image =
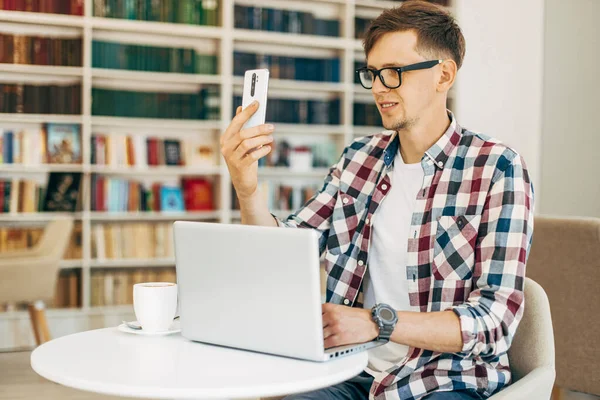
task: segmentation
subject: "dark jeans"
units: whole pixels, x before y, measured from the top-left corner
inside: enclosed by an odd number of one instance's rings
[[[368,399],[369,395],[369,391],[374,379],[364,371],[360,375],[347,381],[334,386],[310,392],[288,396],[283,400],[351,400]],[[452,392],[439,392],[433,393],[423,398],[423,400],[465,400],[482,399],[478,394],[472,391],[461,390]]]

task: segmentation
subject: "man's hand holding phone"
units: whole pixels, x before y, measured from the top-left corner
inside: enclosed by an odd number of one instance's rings
[[[258,185],[258,160],[270,153],[272,149],[274,126],[270,124],[263,124],[245,129],[241,128],[259,108],[259,103],[256,101],[244,109],[238,107],[235,116],[221,138],[221,152],[224,157],[230,173],[232,181],[240,201],[252,198],[256,193]]]

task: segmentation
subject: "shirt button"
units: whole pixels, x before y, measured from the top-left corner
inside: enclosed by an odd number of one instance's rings
[[[385,191],[386,189],[387,191],[388,186],[385,184],[384,183],[381,187],[381,189]]]
[[[344,299],[343,303],[345,304],[343,305],[349,305],[350,303],[351,302],[347,299]]]
[[[343,204],[348,204],[349,200],[348,198],[343,198]]]
[[[358,263],[359,266],[363,266],[364,264],[363,260],[359,260]]]
[[[368,219],[367,217],[365,221],[366,225],[369,225],[370,221],[369,217]]]
[[[443,167],[443,162],[441,161],[439,161],[437,165],[440,167]]]

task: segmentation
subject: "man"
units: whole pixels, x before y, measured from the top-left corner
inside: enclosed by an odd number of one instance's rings
[[[442,8],[420,1],[410,1],[398,8],[385,11],[370,25],[364,44],[368,67],[359,70],[362,86],[371,89],[386,129],[394,130],[358,139],[345,149],[339,162],[332,167],[322,189],[307,204],[284,222],[274,219],[257,189],[257,160],[270,152],[274,127],[267,125],[240,131],[243,124],[256,109],[256,105],[238,111],[222,138],[222,150],[240,201],[243,224],[314,229],[320,233],[320,245],[327,262],[327,304],[323,305],[325,348],[389,337],[389,344],[369,351],[369,366],[360,376],[336,386],[292,397],[296,399],[462,399],[485,398],[507,386],[511,379],[507,353],[524,310],[523,286],[526,262],[533,231],[533,190],[523,158],[514,150],[492,138],[463,129],[446,107],[447,96],[465,54],[465,41],[454,19]],[[382,310],[395,310],[382,317]]]

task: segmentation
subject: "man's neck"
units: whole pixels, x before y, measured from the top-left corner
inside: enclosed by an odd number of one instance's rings
[[[451,122],[449,117],[445,108],[441,111],[437,111],[434,113],[422,116],[417,125],[404,130],[398,131],[400,143],[400,152],[405,164],[410,164],[419,163],[427,150],[438,141],[448,128]]]

